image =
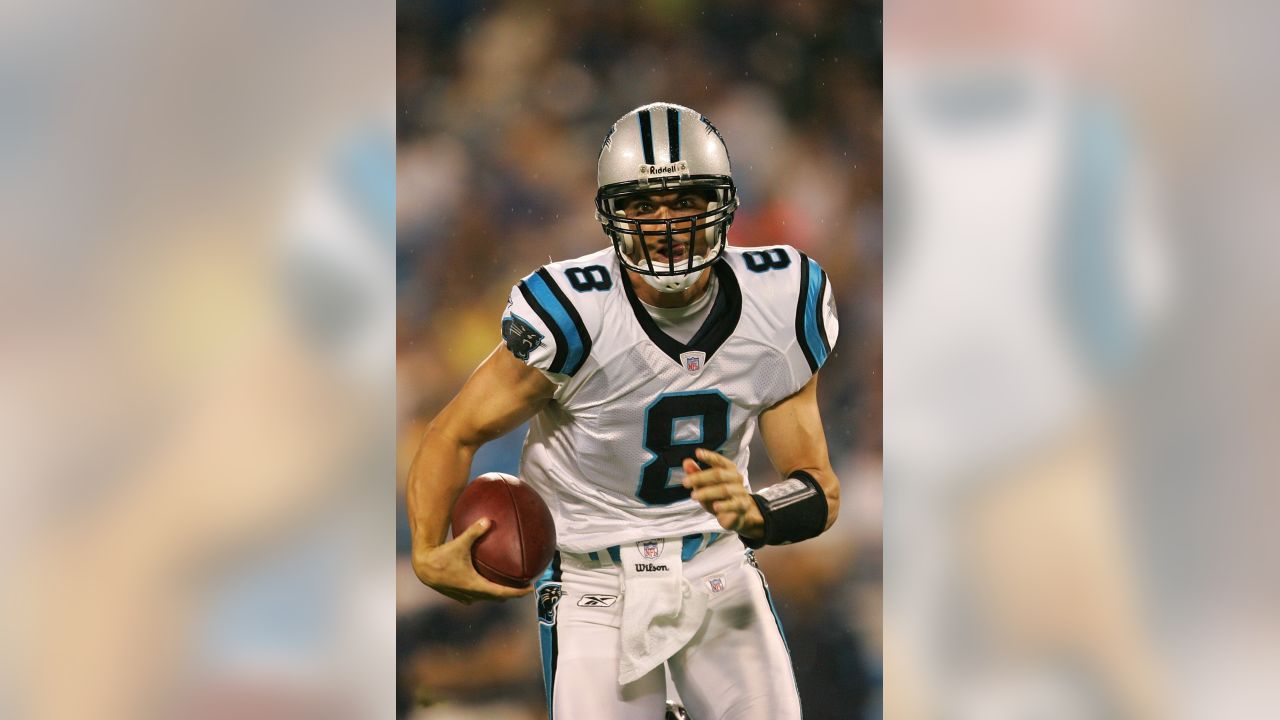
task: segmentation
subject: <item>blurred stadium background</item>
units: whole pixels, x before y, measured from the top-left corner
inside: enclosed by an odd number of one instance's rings
[[[408,564],[409,536],[403,508],[404,473],[423,428],[500,338],[498,323],[509,287],[541,264],[594,251],[608,242],[593,217],[596,159],[605,130],[621,114],[648,101],[665,100],[690,106],[709,116],[726,137],[743,203],[729,236],[735,246],[789,243],[816,257],[829,272],[840,308],[841,338],[822,375],[820,394],[832,459],[843,484],[842,516],[835,528],[817,541],[759,553],[779,603],[808,719],[879,717],[881,596],[881,11],[879,2],[674,2],[602,3],[578,0],[552,3],[399,2],[397,24],[397,342],[400,505],[397,603],[400,715],[415,718],[544,718],[533,598],[505,604],[459,606],[419,585]],[[517,472],[524,428],[481,449],[471,470]],[[752,477],[757,484],[774,480],[765,452],[753,453]]]
[[[419,364],[398,402],[402,430],[436,406],[495,338],[501,290],[535,264],[600,237],[589,216],[591,162],[606,122],[663,91],[714,116],[752,184],[734,241],[754,241],[750,227],[807,239],[841,286],[842,317],[861,326],[840,341],[843,397],[824,390],[832,436],[841,435],[846,490],[860,492],[819,563],[771,550],[820,582],[790,583],[789,628],[803,629],[806,587],[846,596],[829,604],[837,645],[796,657],[854,659],[844,677],[873,677],[877,654],[879,477],[877,384],[859,369],[876,341],[879,98],[874,57],[877,9],[849,3],[648,3],[609,8],[360,2],[345,0],[18,3],[0,7],[0,392],[0,718],[384,718],[395,713],[396,607],[420,643],[398,667],[453,683],[430,712],[466,714],[466,682],[507,672],[523,688],[537,664],[505,653],[499,632],[471,654],[453,654],[486,619],[433,618],[430,594],[396,571],[394,505],[395,216],[424,269],[402,261],[401,366]],[[1277,244],[1276,3],[896,0],[885,8],[885,716],[896,718],[1280,718],[1277,593],[1275,337]],[[567,130],[542,143],[496,141],[495,119],[514,115]],[[401,128],[424,161],[399,156],[400,208],[390,196],[398,66]],[[429,264],[461,268],[462,238],[504,245],[434,283]],[[785,134],[800,164],[769,169],[760,151]],[[515,211],[572,225],[572,233],[515,223]],[[1064,156],[1090,180],[1065,193]],[[547,184],[542,164],[567,167],[567,184]],[[507,714],[527,718],[541,703],[530,693]],[[572,196],[550,209],[508,197]],[[526,629],[527,610],[495,621]],[[664,71],[660,57],[703,59]],[[770,571],[780,586],[791,564]]]

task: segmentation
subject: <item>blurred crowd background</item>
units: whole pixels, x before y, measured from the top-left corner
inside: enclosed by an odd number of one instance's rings
[[[395,9],[391,3],[231,0],[213,3],[3,3],[0,15],[0,396],[0,718],[386,718],[394,714],[394,401]]]
[[[1245,136],[1253,114],[1219,115],[1223,95],[1254,97],[1264,42],[1241,24],[1259,21],[1256,8],[1189,3],[1068,3],[1051,0],[935,3],[906,0],[885,7],[885,643],[885,709],[889,717],[1012,718],[1268,717],[1276,715],[1277,622],[1264,597],[1275,597],[1274,531],[1249,507],[1274,506],[1275,444],[1259,439],[1277,428],[1260,370],[1272,364],[1274,322],[1258,320],[1255,303],[1274,298],[1274,248],[1242,228],[1260,218],[1250,182],[1277,147]],[[1260,279],[1256,262],[1267,262],[1272,280]]]
[[[14,3],[0,4],[0,548],[0,718],[385,718],[397,712],[476,714],[466,698],[494,697],[482,718],[529,717],[542,707],[532,685],[530,608],[445,607],[397,563],[396,452],[496,339],[502,292],[546,257],[569,257],[604,242],[589,216],[592,164],[605,127],[624,111],[659,96],[706,111],[727,135],[744,187],[735,243],[789,241],[812,250],[835,279],[845,328],[821,395],[846,491],[841,523],[813,546],[762,552],[785,606],[805,696],[875,693],[876,657],[883,659],[887,718],[1278,718],[1280,635],[1276,482],[1280,463],[1276,396],[1280,155],[1276,3],[1179,0],[897,0],[884,6],[884,145],[878,140],[877,9],[854,3],[422,4],[335,0]],[[884,402],[866,366],[876,366],[879,147],[884,146]],[[884,406],[884,654],[878,643],[879,411]],[[486,464],[512,463],[514,444],[495,443]],[[854,717],[876,712],[869,696],[846,700]]]
[[[622,113],[656,99],[678,103],[705,113],[725,136],[742,202],[728,239],[736,247],[789,243],[817,259],[830,274],[841,322],[841,339],[822,373],[819,395],[833,464],[842,480],[844,497],[839,524],[819,541],[759,552],[786,629],[807,718],[859,718],[880,716],[881,514],[881,23],[879,2],[671,2],[607,3],[573,0],[557,3],[402,1],[398,7],[397,283],[399,468],[402,507],[405,472],[424,427],[501,338],[499,322],[510,287],[542,264],[593,252],[609,243],[593,216],[596,160],[605,132]],[[402,510],[399,530],[398,645],[400,712],[414,718],[539,718],[545,716],[533,599],[464,608],[420,586],[408,565],[409,533]],[[497,470],[516,474],[525,428],[482,448],[471,474]],[[757,488],[777,478],[758,447],[750,471]]]

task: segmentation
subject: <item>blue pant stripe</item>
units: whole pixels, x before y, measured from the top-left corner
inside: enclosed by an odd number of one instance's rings
[[[763,573],[757,567],[756,571],[760,579],[777,628],[789,656],[790,654],[789,647],[782,624],[777,612],[767,581],[764,577]]]
[[[544,687],[549,719],[551,718],[553,710],[553,694],[555,663],[556,637],[556,626],[539,623],[540,641],[544,682]]]
[[[541,606],[539,612],[539,639],[548,715],[548,720],[553,717],[553,692],[558,652],[557,619],[554,608],[550,613],[551,622],[543,622]],[[537,582],[535,593],[541,604],[542,588],[548,584],[560,584],[562,574],[560,553],[556,552],[551,564]]]

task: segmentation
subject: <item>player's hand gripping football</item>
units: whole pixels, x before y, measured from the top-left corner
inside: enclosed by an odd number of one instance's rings
[[[722,527],[752,539],[758,539],[764,536],[764,521],[755,502],[751,497],[744,483],[744,479],[734,463],[724,456],[709,450],[698,448],[696,452],[697,459],[709,467],[703,471],[693,459],[686,459],[682,465],[687,475],[682,485],[692,490],[692,498],[715,516]]]
[[[489,529],[491,522],[486,518],[473,523],[459,536],[438,546],[426,549],[416,554],[413,560],[413,568],[422,582],[445,595],[467,605],[479,600],[503,600],[523,596],[533,591],[532,585],[521,588],[511,588],[490,581],[478,574],[472,563],[472,545]]]

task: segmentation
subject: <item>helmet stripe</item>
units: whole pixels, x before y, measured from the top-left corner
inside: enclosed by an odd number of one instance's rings
[[[674,108],[668,108],[667,113],[667,129],[670,155],[669,156],[669,162],[674,163],[680,160],[679,111]]]
[[[639,124],[644,157],[646,164],[655,164],[655,159],[652,134],[652,124],[651,115],[649,109],[638,113]]]

